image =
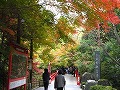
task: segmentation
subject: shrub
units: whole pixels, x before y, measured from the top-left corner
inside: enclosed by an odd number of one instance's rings
[[[111,86],[110,82],[106,79],[99,79],[98,81],[98,85],[109,86]]]
[[[91,85],[90,90],[118,90],[114,88],[113,88],[110,86],[106,86],[98,85],[94,85],[96,86],[92,86]]]

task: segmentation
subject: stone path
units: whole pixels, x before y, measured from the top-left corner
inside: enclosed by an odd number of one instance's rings
[[[76,78],[69,74],[66,74],[65,77],[66,83],[65,90],[82,90],[78,84],[77,86]],[[49,87],[48,90],[55,90],[54,87],[54,81],[52,81],[50,85],[49,83]],[[40,87],[35,89],[33,90],[44,90],[44,88],[42,87]]]

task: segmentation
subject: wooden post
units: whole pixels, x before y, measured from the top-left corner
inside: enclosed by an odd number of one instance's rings
[[[33,60],[32,62],[33,58],[33,39],[31,37],[30,44],[30,61],[31,67],[29,71],[30,72],[29,83],[29,90],[32,90],[32,64]]]

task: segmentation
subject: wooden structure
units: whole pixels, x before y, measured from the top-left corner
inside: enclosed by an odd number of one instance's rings
[[[7,84],[8,82],[7,86],[7,90],[11,90],[15,88],[21,88],[19,89],[23,90],[24,87],[24,90],[26,90],[26,86],[27,74],[27,69],[28,55],[28,50],[16,44],[12,43],[10,43],[10,49],[9,60],[8,75]]]

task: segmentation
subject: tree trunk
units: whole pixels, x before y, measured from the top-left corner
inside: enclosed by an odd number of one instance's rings
[[[30,62],[32,66],[33,60],[33,39],[31,37],[30,44],[30,59],[31,61]],[[29,70],[30,74],[29,83],[31,83],[30,90],[32,90],[32,72],[33,72],[32,68]]]
[[[20,44],[20,39],[21,35],[20,26],[21,22],[19,14],[18,15],[18,19],[17,32],[17,43]]]

